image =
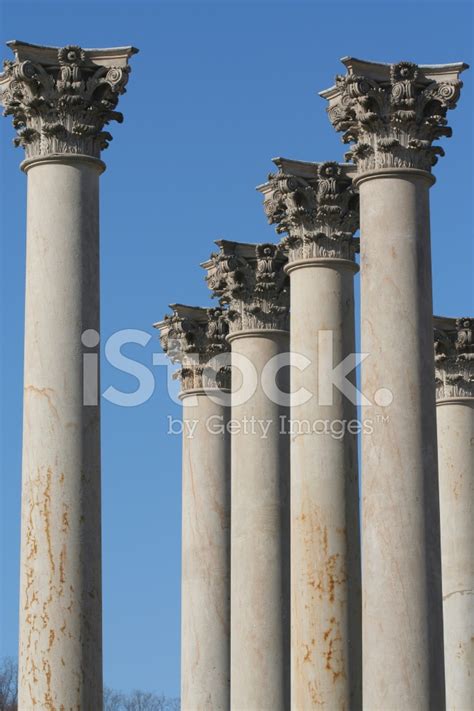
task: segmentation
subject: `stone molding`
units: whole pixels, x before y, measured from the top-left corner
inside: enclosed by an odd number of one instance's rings
[[[179,304],[171,304],[172,314],[166,315],[163,321],[153,324],[160,331],[160,340],[163,350],[173,363],[178,363],[182,366],[175,376],[180,379],[183,393],[192,390],[200,390],[208,388],[230,389],[230,365],[222,368],[217,372],[208,367],[208,363],[213,357],[229,351],[229,346],[226,339],[228,332],[228,320],[226,312],[220,308],[209,308],[195,307]]]
[[[463,63],[440,65],[418,65],[406,61],[395,64],[382,64],[346,57],[341,60],[348,70],[347,75],[336,75],[336,84],[319,94],[330,102],[327,111],[331,122],[336,130],[343,133],[342,142],[354,144],[346,154],[346,160],[353,161],[359,174],[382,168],[413,168],[430,171],[444,151],[441,147],[432,144],[442,137],[450,137],[453,131],[447,124],[447,111],[456,107],[462,86],[459,75],[469,66]]]
[[[219,251],[211,254],[210,259],[202,264],[207,273],[206,280],[214,296],[218,297],[221,305],[228,307],[229,330],[230,334],[250,330],[270,329],[287,331],[289,327],[289,281],[284,269],[288,259],[278,246],[270,243],[252,244],[220,240],[215,243],[219,246]]]
[[[132,47],[104,49],[85,49],[71,45],[60,48],[35,45],[14,41],[8,43],[16,58],[4,61],[4,71],[0,76],[0,102],[4,108],[4,115],[13,117],[13,125],[17,132],[14,144],[24,148],[27,159],[53,155],[76,154],[99,158],[101,151],[107,148],[113,136],[103,128],[112,121],[123,122],[123,115],[116,110],[120,95],[124,93],[130,70],[128,59],[139,50]]]
[[[53,154],[46,156],[39,156],[23,160],[20,164],[20,169],[27,174],[29,170],[38,165],[58,164],[75,166],[79,163],[87,165],[97,172],[100,176],[106,169],[106,165],[101,159],[82,154],[70,154]]]
[[[313,163],[277,158],[273,160],[280,172],[269,174],[267,182],[256,189],[264,195],[264,209],[270,224],[275,224],[277,234],[287,233],[280,243],[282,249],[287,252],[290,263],[298,260],[319,258],[355,260],[355,255],[359,250],[359,240],[353,237],[359,226],[359,197],[352,183],[352,174],[356,174],[353,166],[342,165],[334,162]]]
[[[453,398],[474,398],[474,318],[450,318],[434,317],[434,341],[436,396],[437,401]]]
[[[396,179],[405,178],[412,181],[417,180],[425,183],[429,188],[436,183],[436,178],[432,173],[416,168],[411,168],[401,167],[395,168],[381,168],[362,173],[354,177],[353,182],[357,189],[360,190],[360,185],[371,180],[390,179]]]
[[[347,270],[355,274],[359,272],[359,265],[355,262],[349,259],[333,258],[323,257],[325,258],[309,258],[299,259],[289,262],[285,267],[286,273],[291,274],[292,271],[305,268],[315,268],[332,269],[336,268],[340,270]]]

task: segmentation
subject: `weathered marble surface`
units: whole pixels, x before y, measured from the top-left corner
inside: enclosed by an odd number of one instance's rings
[[[473,561],[474,535],[474,398],[452,401],[439,401],[437,407],[441,532],[445,668],[446,680],[446,708],[458,711],[474,708],[474,565]]]
[[[162,347],[172,361],[180,364],[181,397],[183,404],[182,466],[182,568],[181,591],[181,708],[185,711],[208,709],[215,711],[228,711],[230,700],[230,455],[230,435],[227,426],[230,416],[230,405],[225,400],[225,390],[230,387],[230,367],[218,372],[210,368],[210,360],[229,351],[227,319],[222,309],[194,307],[181,304],[172,304],[172,313],[154,325],[159,329]],[[206,392],[205,388],[211,388],[212,398]]]
[[[19,679],[19,708],[55,711],[102,708],[100,404],[84,404],[83,351],[98,346],[99,318],[99,176],[105,167],[98,157],[112,136],[102,130],[106,122],[123,119],[115,109],[128,77],[128,58],[136,51],[131,47],[88,51],[77,47],[57,48],[10,42],[16,59],[7,61],[0,77],[0,100],[17,129],[16,145],[24,147],[27,160],[21,165],[28,178],[22,502]]]
[[[264,390],[261,379],[263,370],[272,357],[288,351],[289,294],[287,277],[284,272],[286,258],[276,245],[219,241],[219,250],[202,266],[206,269],[208,285],[228,311],[232,357],[232,420],[237,425],[231,437],[231,674],[231,710],[256,709],[272,711],[287,711],[290,707],[290,667],[289,612],[290,580],[289,555],[289,437],[280,431],[280,416],[287,415],[287,408],[274,401]],[[250,362],[257,376],[256,390],[241,403],[238,394],[242,381],[238,357]],[[266,430],[265,437],[260,429],[245,426],[251,418],[263,423]],[[279,376],[280,389],[287,391],[284,369]]]
[[[19,682],[19,707],[53,709],[100,708],[102,696],[100,457],[100,406],[83,406],[83,349],[81,335],[87,329],[99,329],[99,163],[67,158],[58,162],[40,162],[28,169],[27,257],[25,332],[21,574]]]
[[[431,247],[430,242],[429,188],[434,180],[429,172],[444,150],[435,142],[452,134],[447,124],[447,112],[455,107],[463,84],[458,77],[467,65],[461,63],[445,65],[383,64],[347,57],[342,60],[348,73],[336,77],[335,86],[320,93],[328,102],[328,116],[344,143],[352,144],[346,156],[356,165],[355,183],[360,194],[361,266],[361,351],[370,355],[362,364],[362,392],[372,403],[363,414],[374,422],[372,433],[362,433],[363,700],[367,709],[410,708],[426,711],[445,708],[441,571],[435,404],[433,382]],[[393,400],[388,406],[375,396],[380,389]]]
[[[183,422],[196,423],[192,438],[182,437],[182,475],[183,479],[182,500],[181,663],[181,708],[185,711],[204,709],[215,711],[228,711],[230,700],[230,438],[228,431],[210,433],[207,423],[220,423],[225,428],[230,416],[230,407],[213,402],[203,391],[183,392]],[[198,405],[189,405],[195,396]]]
[[[323,434],[294,434],[291,438],[291,472],[292,662],[292,695],[294,708],[311,708],[319,704],[332,708],[361,708],[361,627],[360,550],[357,444],[357,436],[347,431],[341,439],[327,431]],[[316,395],[305,403],[292,408],[291,418],[299,422],[327,421],[344,425],[357,419],[356,407],[334,388],[332,405],[321,404],[319,400],[318,363],[321,331],[331,331],[335,364],[355,350],[353,286],[354,266],[351,262],[338,266],[329,259],[291,265],[291,351],[305,355],[314,364],[303,371],[292,369],[292,392],[304,387]]]
[[[362,409],[374,424],[372,434],[362,437],[362,546],[364,703],[369,708],[391,708],[444,709],[444,691],[442,616],[436,433],[433,375],[431,268],[429,223],[429,173],[410,172],[378,173],[360,183],[361,213],[361,284],[362,352],[370,354],[362,365],[362,392],[373,404]],[[387,407],[377,404],[375,393],[381,388],[388,389],[393,400]]]
[[[474,708],[474,515],[474,318],[434,318],[439,475],[441,528],[442,575],[446,688],[446,705],[449,710],[457,711]]]
[[[259,383],[253,396],[246,403],[232,406],[232,419],[239,423],[252,416],[265,423],[270,423],[266,436],[262,437],[260,431],[239,431],[232,435],[231,544],[231,710],[258,709],[270,711],[287,711],[290,707],[290,638],[289,481],[289,436],[280,433],[280,417],[288,414],[286,408],[271,401]],[[270,358],[288,350],[288,333],[263,329],[259,331],[238,333],[231,338],[232,356],[239,354],[251,360],[259,376]]]
[[[291,418],[296,425],[291,437],[291,604],[292,707],[296,709],[312,708],[319,705],[329,708],[361,708],[361,618],[360,551],[357,436],[349,431],[342,437],[335,436],[331,430],[316,434],[305,428],[305,423],[328,422],[329,426],[344,427],[357,417],[356,406],[334,388],[332,404],[326,404],[320,393],[319,366],[325,331],[331,340],[334,355],[327,354],[332,367],[355,351],[354,294],[355,254],[358,250],[358,240],[353,237],[359,223],[358,196],[350,181],[355,168],[333,162],[311,163],[278,158],[274,161],[279,169],[259,190],[264,196],[264,206],[269,222],[276,225],[277,233],[287,233],[280,244],[290,260],[286,268],[291,282],[291,352],[308,359],[311,364],[303,370],[291,368],[291,392],[305,389],[314,395],[307,401],[291,408]]]

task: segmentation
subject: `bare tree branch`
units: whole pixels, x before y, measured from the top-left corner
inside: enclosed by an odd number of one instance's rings
[[[105,687],[104,692],[104,704],[103,711],[180,711],[180,699],[174,699],[152,693],[135,690],[127,694]],[[18,711],[17,702],[17,691],[18,673],[16,660],[6,657],[0,663],[0,711]]]
[[[7,657],[2,661],[0,668],[0,711],[17,711],[17,665],[14,659]]]

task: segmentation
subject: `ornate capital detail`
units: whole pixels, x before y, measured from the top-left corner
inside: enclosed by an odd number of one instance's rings
[[[264,209],[270,224],[275,224],[277,233],[288,233],[281,243],[282,248],[287,251],[290,262],[307,258],[333,258],[354,260],[359,248],[359,240],[354,239],[353,235],[359,226],[359,202],[358,195],[352,185],[351,173],[355,168],[333,162],[311,163],[278,158],[273,161],[279,169],[278,173],[269,173],[268,182],[256,188],[264,195]]]
[[[215,371],[207,364],[217,355],[230,351],[226,338],[228,331],[228,321],[225,311],[220,308],[203,308],[174,304],[170,307],[174,313],[165,316],[164,320],[154,325],[160,332],[160,340],[163,350],[173,363],[179,363],[181,367],[176,376],[181,380],[183,392],[194,389],[199,389],[206,387],[230,388],[230,365]]]
[[[434,342],[435,364],[436,397],[438,401],[448,398],[459,397],[474,397],[474,318],[448,318],[434,317]]]
[[[276,244],[248,244],[218,240],[219,252],[213,253],[208,261],[202,265],[207,271],[206,281],[214,296],[219,297],[220,304],[228,306],[228,313],[230,333],[255,329],[268,329],[289,330],[289,281],[284,269],[287,259]]]
[[[341,60],[348,70],[348,74],[336,76],[336,85],[320,94],[329,101],[328,113],[335,130],[343,133],[342,142],[354,144],[344,157],[356,164],[358,174],[382,168],[412,168],[430,171],[444,151],[440,146],[433,145],[440,137],[450,137],[453,131],[447,124],[447,111],[456,107],[462,85],[458,75],[468,66],[462,63],[446,65],[417,65],[410,62],[402,62],[392,65],[369,62],[352,58],[345,58]]]
[[[0,103],[4,106],[4,116],[12,115],[17,136],[14,140],[15,145],[24,147],[26,159],[57,154],[81,154],[99,158],[101,150],[106,149],[113,136],[103,128],[112,121],[122,122],[124,116],[116,110],[120,94],[124,94],[130,70],[128,63],[129,56],[139,51],[131,47],[87,50],[72,45],[60,48],[31,45],[14,41],[8,43],[15,55],[15,59],[4,61],[4,73],[0,75]]]

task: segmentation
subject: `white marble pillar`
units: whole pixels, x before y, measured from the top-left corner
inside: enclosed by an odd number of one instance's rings
[[[231,710],[236,711],[251,710],[286,711],[290,708],[289,639],[289,439],[281,430],[281,418],[287,415],[286,406],[275,401],[263,387],[262,372],[272,358],[288,351],[288,289],[283,267],[286,260],[275,245],[256,245],[220,241],[220,252],[205,264],[210,288],[228,307],[233,366],[231,488]],[[252,382],[244,364],[249,364],[255,376],[255,390],[244,397],[243,389]],[[287,389],[284,367],[279,373],[278,386],[285,393]]]
[[[446,704],[448,711],[461,711],[474,708],[474,458],[474,343],[473,334],[474,318],[435,318],[435,357],[441,532],[442,571],[446,692]]]
[[[222,393],[229,393],[230,377],[226,371],[217,374],[216,383],[210,383],[205,366],[213,357],[229,350],[225,338],[228,331],[227,322],[221,310],[185,306],[173,305],[173,315],[156,325],[160,330],[163,348],[174,362],[180,362],[181,397],[183,404],[182,462],[182,547],[181,652],[181,708],[185,711],[208,709],[212,711],[228,711],[230,699],[230,438],[228,427],[230,407]]]
[[[331,374],[320,372],[324,357],[331,369],[355,351],[354,290],[353,280],[358,268],[355,262],[356,241],[352,237],[358,226],[358,197],[353,189],[349,173],[354,168],[331,163],[304,163],[279,158],[275,161],[280,171],[259,189],[265,196],[265,209],[270,222],[277,224],[277,232],[288,232],[281,245],[287,250],[289,262],[286,268],[291,282],[291,352],[298,357],[304,356],[311,365],[302,370],[295,366],[291,372],[291,392],[307,389],[312,397],[291,408],[291,628],[292,709],[310,709],[319,706],[330,709],[361,709],[361,628],[360,550],[357,442],[358,425],[355,389],[351,399],[326,383]]]
[[[114,109],[126,84],[131,48],[88,50],[70,46],[60,49],[11,42],[16,60],[7,62],[0,78],[1,101],[7,114],[12,114],[18,134],[16,144],[25,147],[26,161],[21,165],[28,177],[22,509],[19,678],[19,709],[100,709],[102,704],[100,456],[99,404],[84,405],[83,350],[99,345],[99,176],[105,167],[99,157],[111,136],[102,130],[105,122],[122,119]]]
[[[337,77],[335,86],[321,94],[329,101],[329,116],[336,130],[344,132],[343,141],[355,143],[345,157],[355,161],[357,172],[355,183],[360,190],[362,352],[369,354],[362,366],[362,391],[372,404],[364,408],[364,418],[372,420],[371,432],[362,432],[363,706],[371,711],[401,708],[429,711],[445,707],[440,553],[435,404],[432,383],[433,361],[432,336],[432,295],[429,208],[429,188],[434,180],[430,172],[442,150],[432,142],[450,133],[445,120],[447,110],[455,106],[460,90],[459,75],[465,65],[419,66],[406,62],[395,65],[376,64],[346,57],[347,75]]]

